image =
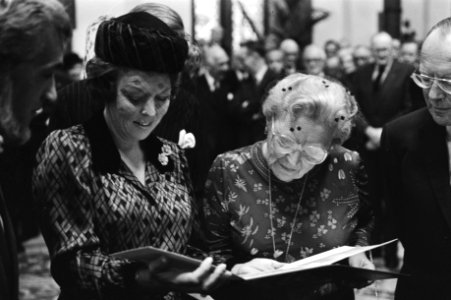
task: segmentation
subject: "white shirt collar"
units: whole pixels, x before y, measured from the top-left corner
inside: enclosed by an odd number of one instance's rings
[[[204,74],[205,77],[209,86],[211,92],[215,91],[216,89],[215,83],[216,81],[211,74],[210,74],[207,70]]]
[[[254,77],[257,84],[258,84],[262,81],[265,74],[268,69],[267,65],[263,65],[263,67],[259,69],[256,73]]]
[[[385,80],[393,64],[393,60],[394,62],[393,58],[392,60],[389,60],[385,66],[385,68],[383,73],[381,77],[381,83]],[[375,80],[378,74],[379,69],[379,65],[375,64],[375,67],[373,71],[372,78],[374,80]]]

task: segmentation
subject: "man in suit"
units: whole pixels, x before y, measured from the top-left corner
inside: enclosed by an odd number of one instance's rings
[[[47,97],[52,99],[56,98],[55,84],[53,75],[56,68],[62,61],[65,46],[71,35],[71,27],[69,18],[62,5],[57,0],[15,0],[0,9],[0,131],[4,138],[7,145],[21,145],[30,138],[29,124],[33,116],[40,107],[42,98]],[[15,239],[11,222],[3,196],[0,190],[0,300],[18,300],[18,269]]]
[[[395,299],[400,300],[426,299],[430,300],[451,299],[449,286],[451,279],[451,119],[451,18],[447,18],[436,24],[426,36],[421,50],[419,70],[412,77],[416,84],[423,89],[423,94],[427,107],[411,113],[389,123],[384,127],[381,144],[383,157],[384,175],[387,186],[388,203],[396,226],[397,235],[405,248],[404,263],[401,271],[412,276],[399,279],[396,288]]]
[[[211,164],[216,156],[221,153],[231,149],[235,147],[233,124],[229,119],[227,104],[233,100],[233,90],[237,88],[238,80],[235,76],[233,79],[229,66],[229,57],[223,48],[216,43],[204,49],[204,65],[200,74],[195,81],[196,88],[195,93],[200,103],[200,115],[202,126],[202,136],[198,140],[198,147],[203,154],[203,162],[200,171],[202,184],[206,179]]]
[[[232,115],[234,115],[239,128],[237,133],[238,139],[237,146],[240,147],[248,145],[265,138],[265,121],[262,112],[262,104],[266,93],[271,85],[281,76],[268,68],[265,59],[265,51],[263,46],[260,42],[254,41],[244,41],[240,46],[239,52],[245,69],[249,75],[247,79],[242,81],[240,87],[236,90],[234,100],[231,104],[232,110]]]
[[[361,110],[362,117],[357,123],[351,139],[347,144],[349,148],[359,151],[366,164],[368,173],[370,192],[374,196],[377,219],[382,220],[386,213],[384,197],[380,156],[380,140],[383,126],[388,122],[410,111],[413,91],[410,76],[414,70],[413,66],[398,62],[394,56],[391,36],[385,32],[381,32],[374,35],[371,39],[371,47],[375,61],[358,69],[352,79],[351,88]],[[381,222],[376,225],[378,229],[375,233],[375,243],[390,239],[392,235],[392,226],[385,222]],[[391,268],[396,268],[398,264],[396,245],[390,245],[384,248],[385,264]]]

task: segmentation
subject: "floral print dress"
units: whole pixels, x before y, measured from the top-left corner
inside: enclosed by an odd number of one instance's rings
[[[374,219],[366,190],[367,178],[358,154],[339,146],[334,146],[325,162],[317,166],[302,178],[291,182],[280,181],[270,171],[262,152],[263,141],[252,145],[219,155],[213,163],[206,185],[204,204],[204,211],[206,222],[206,232],[209,248],[219,261],[225,262],[230,266],[258,257],[271,258],[288,262],[304,258],[342,245],[368,245],[370,233],[373,227]],[[273,227],[270,220],[270,198],[272,203]],[[298,202],[300,206],[295,218]],[[274,244],[272,237],[274,230]],[[288,245],[292,233],[291,243]]]

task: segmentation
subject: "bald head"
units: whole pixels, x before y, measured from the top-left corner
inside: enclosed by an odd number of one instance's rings
[[[280,50],[283,52],[284,56],[284,64],[286,68],[291,69],[296,69],[296,66],[299,59],[299,54],[300,50],[298,45],[297,42],[291,39],[286,39],[281,42],[280,46]]]
[[[371,48],[376,64],[381,65],[386,65],[392,61],[394,53],[393,52],[393,48],[392,37],[388,33],[384,32],[380,32],[376,34],[371,38]]]
[[[292,39],[286,39],[282,41],[280,45],[280,50],[281,50],[285,53],[298,53],[299,55],[299,47],[296,41]]]
[[[428,109],[432,117],[437,124],[444,126],[451,126],[451,88],[444,82],[439,83],[437,80],[451,78],[451,17],[441,21],[429,32],[422,45],[420,59],[419,72],[428,76],[438,79],[433,82],[419,84],[423,89],[423,94]]]
[[[302,60],[304,68],[306,73],[312,75],[320,75],[323,73],[326,59],[326,54],[322,47],[312,44],[310,44],[304,48],[302,56]]]
[[[229,69],[229,58],[227,54],[223,48],[217,44],[213,44],[213,45],[205,48],[204,53],[205,68],[210,74],[213,77],[217,80],[222,80],[226,71]]]

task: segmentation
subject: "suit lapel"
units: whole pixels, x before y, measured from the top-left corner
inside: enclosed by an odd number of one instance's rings
[[[424,159],[424,166],[428,176],[429,181],[431,185],[439,205],[449,227],[451,230],[451,192],[449,168],[449,162],[448,151],[446,143],[446,130],[444,126],[438,126],[430,117],[427,125],[422,128],[422,133],[421,138],[423,142],[421,152]]]
[[[390,87],[390,83],[392,82],[396,82],[396,80],[392,80],[398,76],[398,65],[396,61],[393,61],[389,71],[388,69],[388,71],[387,75],[383,81],[380,87],[380,92],[385,91],[386,88],[387,90],[387,87]]]

